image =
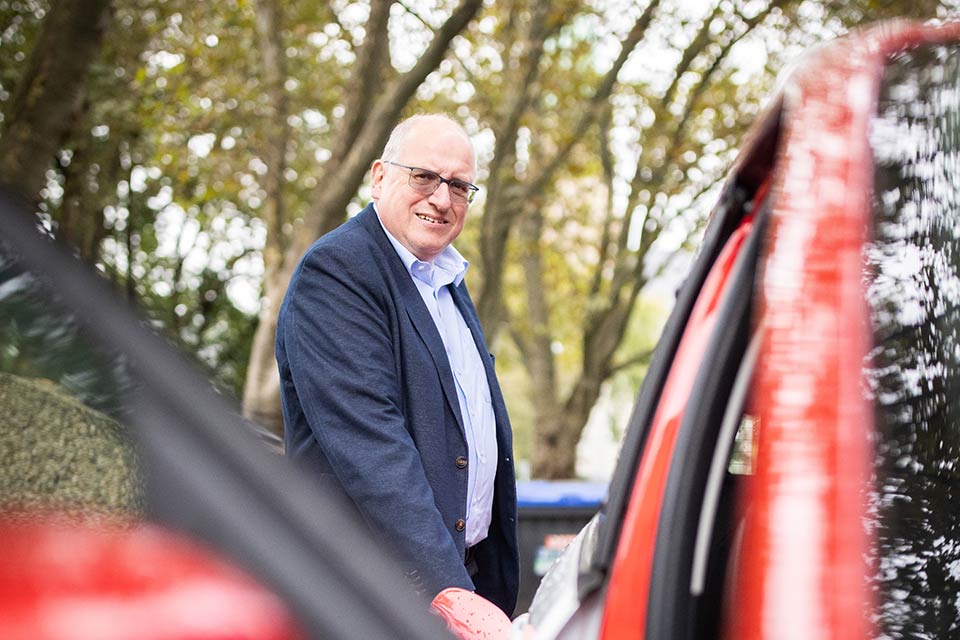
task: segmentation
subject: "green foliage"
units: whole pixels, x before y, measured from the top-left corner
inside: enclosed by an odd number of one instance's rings
[[[12,94],[12,90],[19,78],[42,20],[49,8],[49,3],[38,0],[0,0],[0,106],[0,113],[5,112]]]
[[[404,112],[444,110],[458,115],[478,141],[481,193],[457,246],[475,265],[482,263],[481,219],[506,206],[508,225],[501,321],[511,334],[495,341],[518,432],[533,433],[536,416],[516,390],[527,389],[523,341],[544,334],[556,372],[555,399],[560,404],[585,373],[585,361],[596,353],[591,324],[614,317],[622,306],[649,300],[648,288],[668,275],[672,287],[697,242],[718,183],[736,155],[741,136],[762,107],[778,72],[807,46],[874,19],[896,15],[932,16],[953,11],[955,2],[848,2],[719,0],[715,3],[664,2],[601,105],[590,104],[645,4],[556,0],[546,8],[541,48],[527,31],[542,5],[531,0],[490,3],[453,43],[451,52],[423,84]],[[294,0],[280,4],[287,136],[278,223],[265,222],[267,165],[276,105],[263,80],[263,53],[257,33],[257,1],[116,0],[102,54],[91,70],[73,131],[50,170],[42,207],[52,229],[68,238],[163,330],[198,357],[225,389],[241,394],[266,271],[263,251],[269,236],[285,247],[319,193],[321,169],[334,162],[335,135],[349,120],[347,91],[365,40],[370,7],[366,2]],[[385,85],[412,66],[457,2],[393,3],[389,27],[390,59],[375,82]],[[38,0],[0,0],[0,109],[5,108],[49,3]],[[630,314],[609,367],[591,375],[608,375],[654,341],[659,313],[642,307]],[[547,319],[535,321],[529,309],[532,292],[543,292]],[[520,222],[535,214],[542,219],[536,238],[516,232]],[[643,368],[620,371],[614,385],[635,388]],[[500,158],[491,158],[497,134],[516,136]],[[535,254],[543,277],[535,283],[522,261]],[[489,189],[495,160],[501,162],[499,201]],[[470,276],[474,292],[495,275],[474,269]],[[505,129],[516,96],[524,99],[514,129]],[[531,57],[536,73],[522,86],[520,72]],[[595,107],[597,113],[583,132],[574,126]],[[560,158],[541,183],[532,182]],[[362,186],[356,205],[368,196]]]
[[[5,462],[0,469],[0,503],[6,511],[48,509],[89,519],[137,516],[142,510],[142,494],[133,446],[118,423],[107,416],[82,404],[61,388],[47,380],[28,379],[0,372],[0,458]]]

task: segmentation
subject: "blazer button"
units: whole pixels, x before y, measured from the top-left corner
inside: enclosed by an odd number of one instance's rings
[[[458,456],[455,461],[457,468],[462,469],[466,468],[468,464],[467,458],[463,456]]]
[[[455,524],[456,531],[460,532],[464,531],[465,527],[465,520],[463,519],[458,519]]]

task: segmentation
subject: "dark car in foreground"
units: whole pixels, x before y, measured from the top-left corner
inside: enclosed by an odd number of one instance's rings
[[[39,218],[0,193],[0,597],[0,637],[9,640],[255,640],[299,638],[450,638],[442,622],[408,589],[395,569],[347,508],[287,463],[208,381],[123,303],[112,289],[42,232]]]
[[[698,257],[680,293],[641,389],[605,504],[545,576],[528,612],[514,623],[514,637],[583,639],[786,638],[960,638],[960,219],[960,24],[926,25],[898,22],[855,33],[813,50],[796,66],[745,143],[712,216]]]

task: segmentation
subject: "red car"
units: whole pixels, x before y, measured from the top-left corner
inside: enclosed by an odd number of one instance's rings
[[[605,505],[545,576],[528,612],[514,623],[515,637],[584,639],[789,638],[960,638],[960,24],[928,25],[895,22],[850,35],[814,50],[797,66],[750,135],[714,211],[699,254],[673,310],[638,398]]]

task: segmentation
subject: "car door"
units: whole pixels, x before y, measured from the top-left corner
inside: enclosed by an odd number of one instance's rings
[[[748,350],[705,353],[701,380],[718,379],[692,392],[662,502],[644,638],[864,638],[951,637],[960,628],[954,567],[958,516],[944,504],[958,487],[953,465],[960,419],[955,410],[956,351],[953,347],[955,295],[948,283],[957,282],[957,143],[957,28],[902,24],[881,26],[832,43],[808,57],[792,79],[784,98],[780,147],[772,177],[769,226],[759,254]],[[744,476],[736,470],[737,454],[748,463]]]
[[[752,411],[760,418],[756,471],[744,496],[744,537],[724,595],[731,638],[948,638],[960,631],[958,559],[960,518],[954,504],[960,481],[956,468],[960,439],[957,327],[960,222],[958,144],[960,25],[899,25],[878,27],[823,53],[807,71],[785,139],[786,166],[761,288],[761,316],[766,332],[755,381]],[[856,95],[837,92],[837,85],[857,88]]]

